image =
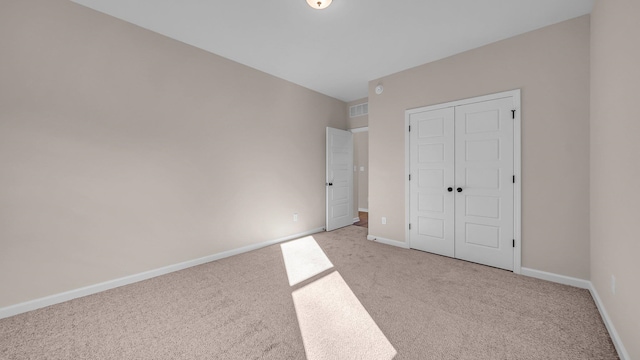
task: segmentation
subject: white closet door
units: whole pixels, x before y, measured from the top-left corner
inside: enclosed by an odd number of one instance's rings
[[[513,271],[514,251],[512,243],[514,236],[514,220],[513,216],[514,192],[513,180],[514,168],[514,150],[512,109],[514,108],[513,98],[499,99],[455,107],[455,154],[455,206],[456,210],[455,223],[455,257],[466,260]]]
[[[410,243],[412,248],[452,257],[454,256],[454,192],[447,191],[454,186],[454,107],[423,112],[410,115],[410,166],[412,178],[410,182],[410,214],[411,218]]]

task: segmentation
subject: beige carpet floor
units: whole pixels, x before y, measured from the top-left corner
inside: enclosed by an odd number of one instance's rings
[[[363,307],[396,352],[394,359],[618,359],[614,348],[595,305],[588,291],[517,275],[506,271],[412,250],[406,250],[366,240],[366,228],[352,226],[327,233],[320,233],[313,236],[334,267],[290,287],[280,244],[16,316],[0,320],[0,359],[305,359],[305,349],[298,319],[314,318],[296,312],[293,295],[307,302],[297,305],[300,311],[314,311],[313,298],[331,291],[312,286],[336,278],[347,293],[351,291],[356,296],[328,294],[319,303],[347,297],[351,308]],[[349,337],[358,339],[359,329],[355,328]],[[352,353],[349,358],[364,358]]]

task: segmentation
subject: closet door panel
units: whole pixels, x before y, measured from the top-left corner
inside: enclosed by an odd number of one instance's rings
[[[410,222],[412,226],[410,232],[410,246],[416,249],[452,257],[454,256],[454,199],[453,192],[449,192],[448,188],[453,186],[454,176],[454,108],[442,109],[418,113],[410,115],[410,170],[412,178],[410,182]]]
[[[459,106],[455,110],[455,257],[470,261],[506,269],[513,270],[513,250],[512,243],[514,231],[513,210],[514,189],[512,181],[514,163],[513,154],[513,121],[512,117],[513,101],[511,97]]]

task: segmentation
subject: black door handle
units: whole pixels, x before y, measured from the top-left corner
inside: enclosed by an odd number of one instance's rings
[[[333,186],[333,183],[328,183],[328,186]]]
[[[463,189],[460,187],[458,187],[457,190],[457,192],[462,192]]]
[[[452,187],[448,187],[447,191],[448,189],[448,192],[452,192],[453,190],[453,188]]]

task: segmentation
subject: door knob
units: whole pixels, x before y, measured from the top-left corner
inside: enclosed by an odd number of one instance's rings
[[[452,187],[448,187],[447,191],[448,189],[448,192],[452,192],[453,190],[453,188]]]
[[[457,190],[457,192],[462,192],[463,189],[460,187],[458,187]]]
[[[328,182],[328,186],[332,186],[333,184],[331,181],[329,184]]]

